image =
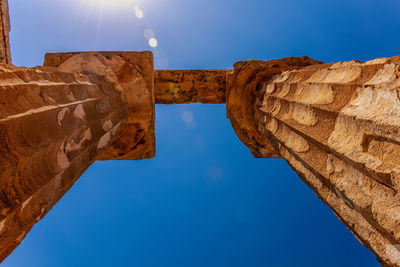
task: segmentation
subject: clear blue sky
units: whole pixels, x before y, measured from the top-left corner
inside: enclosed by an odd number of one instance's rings
[[[147,267],[236,266],[357,266],[368,267],[379,266],[373,254],[361,245],[333,214],[296,175],[283,160],[269,159],[255,159],[235,135],[226,116],[225,105],[187,105],[157,106],[156,122],[157,154],[156,159],[141,161],[97,162],[83,175],[73,188],[33,230],[2,266],[8,267],[121,266]],[[41,65],[45,52],[96,50],[152,50],[143,33],[148,29],[146,37],[154,37],[159,43],[154,49],[156,66],[166,68],[230,68],[235,61],[250,59],[266,59],[307,55],[326,62],[356,59],[361,60],[400,55],[400,1],[396,0],[205,0],[201,1],[181,0],[10,0],[12,28],[11,39],[13,64],[28,66]]]

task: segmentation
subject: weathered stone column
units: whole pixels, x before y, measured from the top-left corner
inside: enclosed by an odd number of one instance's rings
[[[382,264],[390,266],[400,266],[400,199],[399,195],[400,183],[400,57],[388,59],[384,58],[366,62],[355,61],[332,64],[313,64],[307,67],[303,67],[313,62],[306,58],[290,58],[274,61],[253,61],[237,63],[229,79],[227,97],[227,106],[228,114],[238,135],[257,157],[283,157],[305,182],[314,190],[318,197],[331,207],[339,218],[363,244],[374,252]]]
[[[11,63],[10,41],[9,37],[10,29],[10,21],[8,4],[8,0],[0,0],[0,63],[12,64]]]
[[[57,69],[44,67],[32,68],[19,68],[8,65],[0,65],[0,151],[1,155],[0,168],[0,263],[15,249],[35,223],[40,220],[69,189],[79,177],[95,160],[116,159],[146,159],[154,156],[154,101],[153,78],[153,58],[150,52],[138,53],[86,53],[70,59]]]

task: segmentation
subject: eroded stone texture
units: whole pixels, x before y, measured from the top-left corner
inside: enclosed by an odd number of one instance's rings
[[[64,52],[62,53],[48,53],[45,55],[44,64],[43,63],[44,66],[53,67],[58,67],[66,61],[72,57],[82,53],[88,53],[86,52]]]
[[[374,252],[383,265],[400,267],[400,135],[400,58],[385,58],[367,62],[356,61],[331,64],[324,64],[306,57],[266,61],[247,61],[235,63],[233,71],[183,70],[153,71],[151,53],[105,52],[47,54],[44,69],[27,69],[3,67],[4,99],[13,99],[3,103],[0,125],[2,133],[0,147],[8,159],[3,162],[0,186],[1,211],[0,224],[0,254],[3,258],[15,248],[36,221],[44,215],[94,160],[147,158],[154,155],[154,103],[222,103],[226,100],[228,116],[237,135],[256,157],[283,157],[299,175],[347,226],[362,243]]]
[[[221,104],[225,103],[225,99],[226,81],[228,70],[154,70],[155,104],[172,104],[195,103]],[[46,53],[44,66],[58,67],[72,57],[85,52],[72,52],[68,53]]]
[[[79,177],[95,160],[122,159],[140,159],[149,158],[154,155],[154,102],[152,60],[152,53],[131,53],[127,55],[104,53],[89,53],[80,55],[67,61],[57,69],[47,67],[31,68],[19,68],[8,65],[0,65],[0,135],[0,151],[2,157],[0,163],[0,261],[4,260],[18,245],[30,230],[70,188]],[[68,71],[81,71],[73,73]]]
[[[400,57],[379,59],[368,62],[359,62],[355,61],[332,64],[319,64],[296,70],[287,70],[263,80],[258,78],[252,69],[249,74],[244,66],[251,63],[242,63],[235,75],[240,78],[241,73],[254,78],[257,85],[252,87],[256,97],[253,102],[252,117],[260,134],[269,142],[275,154],[283,157],[320,198],[333,209],[335,213],[347,226],[361,242],[376,254],[380,262],[388,266],[400,266],[400,200],[399,196],[400,178],[400,101],[399,97],[400,83]]]
[[[113,85],[121,94],[122,102],[127,103],[128,109],[127,116],[121,126],[122,132],[117,139],[108,149],[98,156],[97,160],[126,160],[145,159],[154,157],[155,153],[155,145],[154,128],[155,122],[154,101],[154,83],[153,56],[151,52],[88,52],[76,54],[57,67],[58,71],[89,74],[93,77],[104,77],[106,81]],[[111,138],[105,137],[105,140]],[[109,128],[106,124],[104,127]]]
[[[155,96],[157,104],[169,104],[196,103],[196,102],[212,104],[218,104],[225,103],[225,96],[227,72],[226,70],[159,70],[155,72]]]
[[[228,75],[226,99],[227,116],[231,121],[232,126],[240,140],[251,150],[254,156],[259,158],[266,157],[280,157],[279,151],[276,150],[270,140],[261,134],[257,129],[254,119],[254,105],[256,94],[261,88],[260,83],[269,79],[273,76],[287,70],[296,69],[300,69],[310,65],[322,63],[307,57],[303,57],[297,58],[290,57],[279,60],[263,61],[259,60],[235,62],[233,71]]]
[[[10,19],[8,9],[8,0],[0,0],[0,63],[12,64],[11,63],[10,41],[9,39],[10,25]]]

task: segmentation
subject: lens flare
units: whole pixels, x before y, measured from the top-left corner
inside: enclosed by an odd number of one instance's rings
[[[158,43],[157,39],[153,37],[149,39],[149,45],[154,48],[157,47]]]
[[[90,5],[108,6],[123,6],[129,4],[133,4],[134,2],[134,0],[81,0],[84,2],[92,4]]]
[[[142,8],[141,10],[138,6],[134,6],[136,17],[141,18],[143,18],[144,14]]]
[[[150,29],[146,29],[144,33],[144,37],[148,40],[152,38],[153,36],[154,38],[154,32]]]

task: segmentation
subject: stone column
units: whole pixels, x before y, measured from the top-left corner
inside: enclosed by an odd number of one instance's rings
[[[43,218],[52,207],[69,189],[86,169],[96,160],[123,159],[146,159],[154,156],[154,100],[153,77],[153,58],[150,52],[142,53],[85,53],[67,61],[58,68],[40,67],[31,69],[4,65],[0,67],[0,151],[1,155],[0,168],[0,261],[4,260],[18,245],[36,222]]]
[[[238,135],[257,157],[283,157],[308,186],[312,188],[319,198],[332,208],[337,217],[346,225],[363,244],[374,252],[382,264],[389,266],[400,266],[400,199],[399,195],[400,181],[400,57],[379,59],[367,62],[354,61],[332,64],[319,64],[307,58],[287,58],[275,61],[253,61],[237,63],[229,78],[227,96],[227,110],[233,126]]]
[[[11,63],[10,41],[9,37],[10,29],[10,21],[8,4],[8,0],[0,0],[0,63],[12,64]]]

